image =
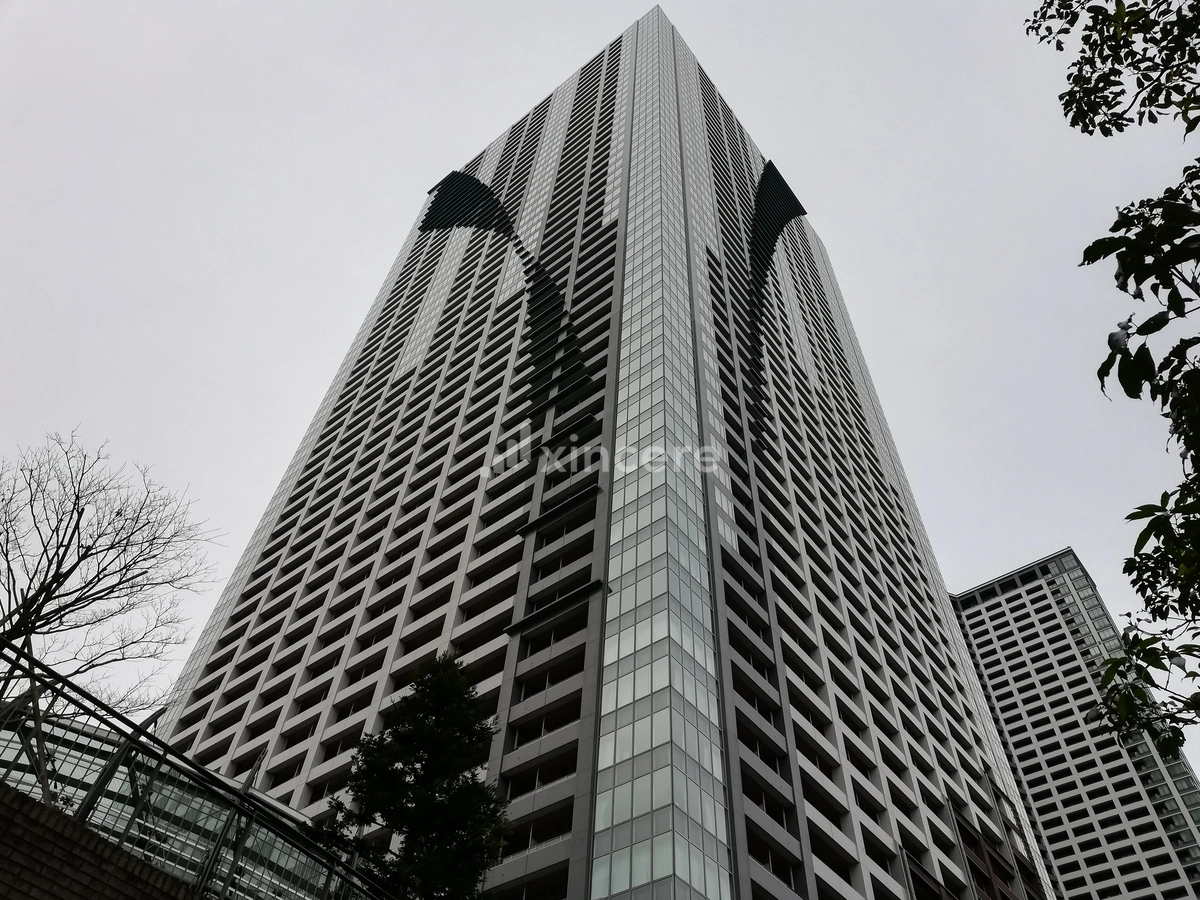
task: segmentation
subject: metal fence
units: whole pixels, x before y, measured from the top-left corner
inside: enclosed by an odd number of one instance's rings
[[[299,815],[250,789],[250,779],[241,787],[194,763],[148,731],[6,641],[0,640],[0,780],[53,806],[140,858],[196,887],[201,895],[219,900],[383,900],[388,894],[303,833]]]

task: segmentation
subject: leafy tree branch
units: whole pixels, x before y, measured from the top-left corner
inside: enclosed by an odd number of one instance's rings
[[[1102,391],[1113,373],[1124,395],[1156,404],[1166,421],[1168,442],[1178,450],[1181,464],[1179,485],[1164,491],[1157,502],[1141,505],[1126,518],[1144,525],[1123,568],[1144,608],[1129,621],[1122,638],[1124,655],[1107,661],[1100,712],[1121,732],[1147,731],[1166,755],[1179,755],[1185,726],[1200,722],[1200,693],[1192,690],[1200,672],[1200,337],[1183,321],[1200,307],[1200,159],[1184,169],[1180,182],[1151,197],[1120,208],[1108,235],[1095,240],[1084,250],[1082,266],[1113,260],[1116,289],[1153,308],[1136,326],[1133,314],[1108,335],[1108,354],[1097,371]],[[1200,123],[1200,0],[1107,0],[1086,3],[1075,0],[1045,0],[1026,23],[1027,32],[1062,52],[1070,43],[1076,55],[1067,72],[1068,89],[1058,96],[1070,125],[1088,134],[1114,135],[1132,126],[1172,119],[1183,123],[1185,139]]]
[[[487,764],[494,730],[466,673],[452,657],[444,654],[423,665],[408,692],[383,714],[383,730],[362,736],[354,755],[345,795],[330,800],[330,814],[316,834],[328,846],[354,858],[375,879],[392,890],[396,900],[476,900],[487,869],[498,861],[508,829],[503,803],[494,785],[485,783],[478,770]]]

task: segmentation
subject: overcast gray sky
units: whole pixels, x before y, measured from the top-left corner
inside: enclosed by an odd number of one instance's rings
[[[188,490],[201,517],[225,536],[212,555],[222,581],[232,569],[430,187],[482,148],[649,8],[640,2],[78,2],[0,0],[0,454],[77,426],[91,445],[108,439],[113,457],[151,462],[162,481]],[[1118,613],[1135,604],[1119,567],[1135,535],[1122,516],[1178,479],[1176,462],[1163,452],[1165,433],[1149,405],[1102,398],[1094,381],[1107,332],[1134,307],[1113,289],[1109,268],[1077,269],[1081,248],[1108,228],[1116,205],[1159,192],[1198,150],[1170,123],[1113,139],[1087,138],[1067,128],[1057,104],[1068,59],[1036,44],[1022,29],[1034,2],[677,2],[663,6],[738,116],[797,192],[828,249],[949,587],[959,591],[1070,543]],[[197,635],[220,585],[191,604]]]

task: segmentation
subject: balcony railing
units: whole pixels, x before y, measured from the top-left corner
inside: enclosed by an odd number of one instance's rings
[[[382,900],[388,893],[305,835],[300,815],[251,789],[251,774],[241,786],[194,763],[150,732],[11,644],[0,639],[0,778],[8,785],[48,803],[134,855],[196,888],[199,895],[221,900]]]

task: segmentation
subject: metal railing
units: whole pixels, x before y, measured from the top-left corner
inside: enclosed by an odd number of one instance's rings
[[[19,647],[0,639],[0,780],[59,809],[139,858],[195,887],[199,895],[219,900],[383,900],[389,894],[302,832],[303,819],[297,813],[251,790],[251,778],[242,787],[192,762],[149,731],[41,663]]]

